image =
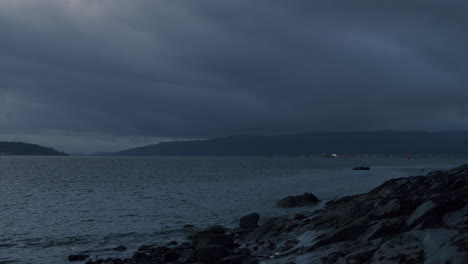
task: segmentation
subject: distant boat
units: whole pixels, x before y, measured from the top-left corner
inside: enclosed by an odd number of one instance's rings
[[[407,158],[409,159],[407,160],[411,160],[412,157],[411,154],[408,154]]]

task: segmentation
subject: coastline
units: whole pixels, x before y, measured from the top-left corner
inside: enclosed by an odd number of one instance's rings
[[[342,198],[328,202],[323,209],[316,210],[310,213],[264,219],[258,227],[254,216],[249,224],[233,229],[217,226],[195,233],[188,241],[178,242],[173,241],[163,246],[141,246],[138,251],[127,258],[89,259],[84,255],[71,255],[71,260],[82,260],[89,264],[102,263],[245,263],[412,263],[463,263],[468,257],[468,210],[467,206],[468,192],[468,164],[451,170],[430,172],[426,175],[392,179],[366,193]]]

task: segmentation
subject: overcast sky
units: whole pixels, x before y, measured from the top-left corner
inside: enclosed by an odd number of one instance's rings
[[[235,134],[277,134],[318,131],[395,130],[468,130],[468,0],[413,1],[394,1],[228,0],[195,1],[150,0],[0,0],[0,140],[33,142],[50,146],[69,152],[112,151],[167,140],[217,137]]]

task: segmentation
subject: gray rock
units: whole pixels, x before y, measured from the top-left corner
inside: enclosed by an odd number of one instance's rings
[[[223,246],[224,247],[231,248],[234,246],[234,242],[233,238],[229,235],[225,234],[205,234],[207,235],[200,236],[198,239],[197,248],[213,245]]]
[[[277,202],[277,206],[282,208],[301,207],[311,205],[313,205],[321,201],[317,197],[311,193],[305,193],[301,195],[292,196],[288,196],[282,199]]]
[[[222,246],[215,245],[211,245],[211,246],[202,247],[198,249],[197,258],[198,261],[204,263],[214,263],[222,259],[231,254],[232,254],[232,251]]]
[[[220,226],[212,226],[214,227],[210,227],[202,231],[195,233],[192,237],[191,236],[193,245],[196,247],[198,246],[199,241],[204,241],[209,237],[214,235],[218,235],[225,234],[226,230],[224,227]]]
[[[128,248],[124,247],[126,246],[120,245],[112,249],[115,251],[124,251]]]
[[[251,257],[247,255],[230,255],[216,262],[219,264],[241,264],[245,262],[250,259],[251,259]]]
[[[152,259],[150,255],[143,253],[137,252],[132,255],[132,260],[137,263],[149,261]]]
[[[163,262],[169,262],[173,261],[178,260],[181,255],[181,253],[179,251],[171,249],[172,250],[169,250],[162,255],[162,258]]]
[[[346,227],[338,231],[328,238],[320,241],[315,244],[314,247],[318,247],[330,244],[339,242],[355,240],[356,239],[364,233],[368,228],[368,226],[364,225],[355,225],[347,227]]]
[[[240,218],[239,226],[240,228],[251,229],[258,227],[258,223],[260,216],[258,213],[251,213],[251,214],[244,216]]]

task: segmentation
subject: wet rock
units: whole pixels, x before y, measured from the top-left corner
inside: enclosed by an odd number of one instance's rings
[[[154,256],[158,258],[161,258],[165,252],[169,250],[169,248],[162,246],[158,246],[160,247],[154,247],[150,248],[145,251],[144,252],[152,256]]]
[[[258,213],[251,213],[251,214],[241,217],[240,220],[239,227],[241,228],[248,229],[252,229],[258,227],[258,223],[260,216]]]
[[[273,217],[268,219],[261,225],[259,227],[249,234],[249,236],[252,236],[257,239],[264,237],[268,234],[272,235],[271,234],[276,231],[278,232],[285,228],[288,221],[287,219],[283,218],[281,218]]]
[[[225,234],[226,230],[227,229],[221,226],[212,226],[214,227],[210,227],[202,231],[196,233],[191,237],[193,245],[196,247],[197,247],[199,242],[206,243],[206,240],[210,239],[208,238],[217,235],[221,235]]]
[[[231,255],[226,257],[221,259],[222,260],[217,261],[218,264],[241,264],[245,262],[251,258],[250,256],[246,255]]]
[[[166,245],[173,246],[174,246],[178,244],[178,242],[176,241],[172,241],[170,242]]]
[[[304,214],[298,213],[299,214],[295,214],[293,219],[296,220],[302,220],[308,217]]]
[[[179,251],[175,250],[169,250],[163,254],[162,257],[163,262],[169,262],[178,260],[180,258],[181,254]]]
[[[149,255],[144,253],[137,252],[133,254],[131,259],[135,262],[138,263],[150,261],[153,258]]]
[[[87,259],[88,257],[89,259],[89,255],[81,254],[78,254],[74,255],[70,255],[69,254],[68,259],[70,262],[79,261],[83,261]]]
[[[183,249],[188,249],[193,248],[193,244],[189,242],[182,242],[178,247],[178,248]]]
[[[193,263],[197,262],[197,253],[192,247],[192,249],[184,250],[181,252],[181,256],[178,258],[177,263]]]
[[[461,188],[465,188],[468,184],[464,179],[459,179],[454,182],[453,183],[450,187],[451,190],[453,190]]]
[[[116,247],[111,250],[118,251],[124,251],[128,249],[124,246],[122,245],[120,245]]]
[[[242,248],[238,249],[235,253],[238,255],[251,255],[251,251],[247,248]]]
[[[370,170],[370,167],[355,167],[351,170]]]
[[[404,221],[403,220],[395,219],[396,220],[383,221],[379,223],[374,226],[374,230],[369,237],[368,240],[378,239],[383,237],[387,237],[399,234],[405,230],[406,225]]]
[[[212,245],[217,245],[229,248],[231,248],[234,246],[234,242],[233,238],[229,235],[223,234],[210,234],[208,235],[200,236],[198,240],[197,246],[198,248],[207,246]]]
[[[267,248],[270,249],[275,249],[276,247],[275,243],[270,241],[269,242]]]
[[[199,262],[206,263],[214,263],[219,260],[220,260],[229,255],[233,252],[232,251],[222,246],[214,245],[210,246],[208,246],[200,248],[197,250],[197,259]]]
[[[368,228],[368,226],[364,225],[353,225],[355,226],[350,226],[342,229],[333,234],[330,238],[326,239],[320,241],[315,244],[315,247],[318,247],[334,243],[353,240],[356,239],[364,233]]]
[[[422,247],[421,243],[418,238],[412,235],[398,235],[400,236],[395,236],[381,245],[379,249],[373,254],[372,258],[371,263],[399,263],[403,264],[416,263],[424,263],[424,251]]]
[[[142,251],[143,252],[148,250],[152,247],[149,245],[141,245],[140,247],[139,245],[138,251]]]
[[[87,261],[86,264],[124,264],[129,263],[129,261],[118,258],[107,258],[105,259],[99,259],[95,261]]]
[[[215,226],[210,227],[205,230],[205,232],[209,232],[213,234],[223,234],[225,233],[227,229],[224,227],[219,225],[215,225]]]
[[[301,195],[292,196],[288,196],[282,199],[277,202],[277,206],[281,208],[301,207],[315,204],[319,202],[321,201],[316,197],[316,196],[311,193],[305,193]]]

